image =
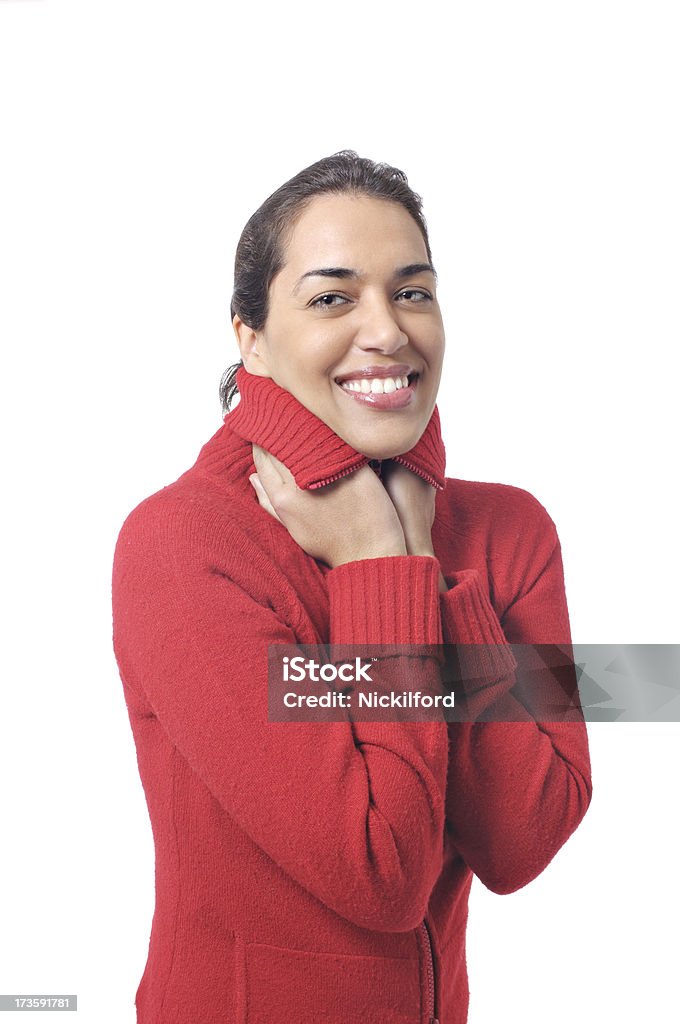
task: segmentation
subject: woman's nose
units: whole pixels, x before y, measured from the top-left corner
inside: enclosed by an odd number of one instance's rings
[[[402,329],[394,312],[388,303],[381,301],[377,301],[369,306],[364,307],[363,314],[354,340],[359,347],[365,349],[377,349],[388,353],[392,353],[408,343],[408,338]]]

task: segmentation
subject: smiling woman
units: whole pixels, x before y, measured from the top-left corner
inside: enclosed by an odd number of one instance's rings
[[[231,314],[241,359],[221,381],[224,421],[180,479],[144,500],[124,521],[116,548],[113,575],[114,642],[156,845],[156,901],[147,962],[135,997],[139,1024],[238,1022],[242,1024],[465,1024],[468,1006],[465,940],[468,895],[474,874],[495,893],[513,892],[540,874],[580,822],[592,797],[587,737],[583,721],[536,724],[513,694],[515,662],[510,644],[569,644],[570,634],[559,542],[553,521],[538,500],[521,488],[447,478],[437,399],[446,343],[422,204],[400,170],[341,151],[306,168],[271,195],[248,221],[237,249]],[[381,706],[389,705],[388,669],[438,710],[445,690],[443,644],[483,651],[470,720],[449,722],[443,714],[365,721],[341,699],[333,721],[269,720],[269,654],[284,646],[293,664],[308,644],[320,651],[347,644],[378,645],[384,653],[371,660],[371,685]],[[475,720],[497,705],[506,712],[503,722]]]

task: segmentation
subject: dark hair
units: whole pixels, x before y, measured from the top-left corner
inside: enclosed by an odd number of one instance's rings
[[[237,314],[243,323],[257,332],[264,327],[268,313],[269,286],[283,265],[285,240],[304,209],[317,195],[351,193],[389,200],[401,204],[417,223],[425,243],[428,259],[432,259],[421,197],[411,189],[404,172],[395,167],[360,157],[352,150],[343,150],[314,163],[291,178],[270,195],[248,221],[240,237],[235,256],[234,287],[231,303],[231,320]],[[238,390],[235,380],[236,372],[244,364],[240,362],[229,367],[222,376],[219,391],[223,412],[227,413]]]

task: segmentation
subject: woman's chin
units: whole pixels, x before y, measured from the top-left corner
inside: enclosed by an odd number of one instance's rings
[[[369,422],[357,422],[363,419],[360,415],[349,421],[346,416],[337,415],[322,417],[330,428],[353,449],[369,458],[382,460],[392,458],[411,450],[416,444],[427,427],[427,420],[422,415],[408,416],[408,423],[404,416],[372,416]]]
[[[386,460],[405,453],[414,447],[421,434],[415,437],[393,438],[388,442],[382,443],[377,443],[375,438],[363,438],[352,435],[343,438],[351,447],[371,460]]]

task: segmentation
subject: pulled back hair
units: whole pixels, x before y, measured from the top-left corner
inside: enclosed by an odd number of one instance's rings
[[[312,164],[295,175],[269,196],[247,222],[240,237],[235,255],[234,286],[231,302],[231,320],[237,314],[241,321],[253,330],[260,331],[267,321],[270,283],[283,267],[285,244],[299,217],[310,202],[318,195],[347,193],[385,199],[401,204],[417,223],[425,243],[428,259],[432,259],[426,222],[423,214],[421,197],[410,188],[405,173],[394,166],[360,157],[352,150],[341,150]],[[227,413],[238,390],[235,380],[236,372],[243,365],[241,361],[227,368],[220,381],[219,392],[223,413]]]

